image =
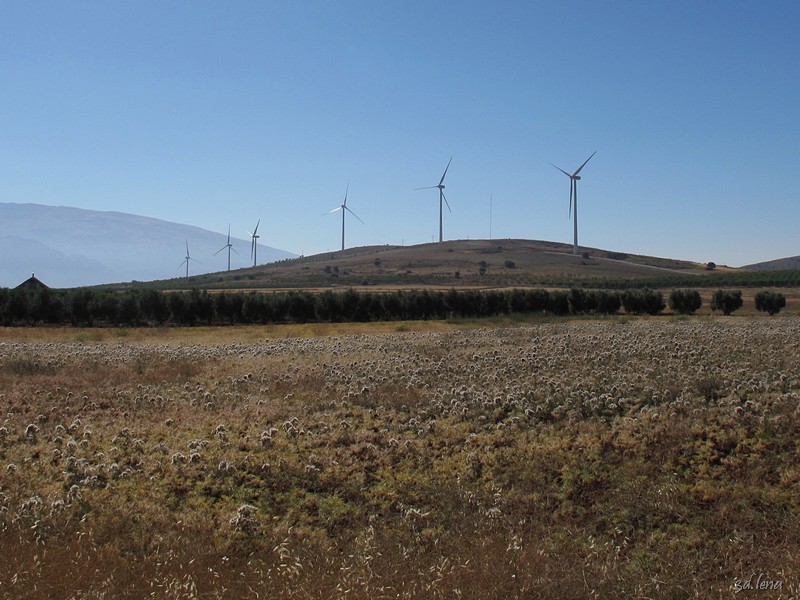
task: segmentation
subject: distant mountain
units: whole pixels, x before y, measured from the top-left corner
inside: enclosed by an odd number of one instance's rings
[[[0,203],[0,287],[14,287],[35,273],[36,277],[51,287],[70,287],[98,284],[175,278],[186,272],[181,264],[184,259],[188,241],[191,257],[190,274],[224,271],[227,267],[227,251],[213,254],[227,243],[227,235],[192,226],[124,213],[86,210],[72,207],[57,207],[34,204]],[[250,240],[232,239],[233,248],[240,254],[231,253],[231,269],[250,266]],[[259,244],[258,259],[261,264],[298,256],[293,253]]]
[[[800,256],[794,256],[752,264],[741,267],[742,269],[753,270],[800,270]]]

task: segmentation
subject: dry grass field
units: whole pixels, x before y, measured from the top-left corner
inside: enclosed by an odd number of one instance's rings
[[[13,598],[796,598],[800,588],[800,321],[795,316],[741,317],[558,319],[500,325],[425,323],[121,330],[3,329],[0,337],[0,596]]]

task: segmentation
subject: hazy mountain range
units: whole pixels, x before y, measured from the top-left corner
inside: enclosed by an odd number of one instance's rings
[[[191,258],[189,273],[194,274],[223,271],[227,268],[227,249],[214,256],[227,242],[227,235],[192,226],[131,214],[29,204],[0,203],[0,287],[14,287],[34,274],[49,287],[70,287],[108,283],[175,278],[185,274],[184,258],[188,241]],[[231,253],[231,269],[251,266],[250,240],[230,239],[237,254]],[[296,257],[293,253],[258,244],[258,264]]]

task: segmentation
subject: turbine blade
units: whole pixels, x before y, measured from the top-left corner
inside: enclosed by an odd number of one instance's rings
[[[592,153],[592,155],[574,172],[573,176],[577,176],[584,167],[589,161],[596,153],[598,151],[596,151]]]
[[[225,246],[224,246],[212,255],[216,256],[217,254],[228,247],[228,245],[227,245]]]
[[[234,249],[232,245],[230,249],[236,254],[239,255],[238,251],[235,250],[235,247]]]
[[[448,209],[448,211],[452,213],[452,211],[447,200],[445,195],[443,191],[441,191],[442,197]]]
[[[571,175],[559,167],[553,164],[554,163],[548,163],[550,164],[558,170],[565,174],[566,176],[571,177]]]
[[[322,215],[323,216],[342,210],[343,206],[339,206],[327,212]]]
[[[255,236],[258,230],[258,228],[260,224],[260,219],[259,219],[255,228],[252,234],[254,236]]]
[[[343,208],[347,211],[360,221],[360,222],[364,223],[364,221],[353,212],[350,208],[346,207]]]
[[[343,206],[345,206],[346,208],[346,204],[349,190],[349,179],[347,183],[346,192],[344,198]]]
[[[447,172],[452,161],[452,155],[443,174],[440,180],[439,185],[443,185],[442,184],[445,178]]]
[[[430,189],[438,188],[438,184],[437,186],[429,186],[417,188],[413,188],[413,190],[417,190]]]

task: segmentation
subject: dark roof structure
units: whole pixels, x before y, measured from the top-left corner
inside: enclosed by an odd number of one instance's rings
[[[46,289],[49,287],[41,281],[35,277],[35,274],[32,274],[31,277],[19,285],[18,285],[16,289],[26,289],[31,290]]]

